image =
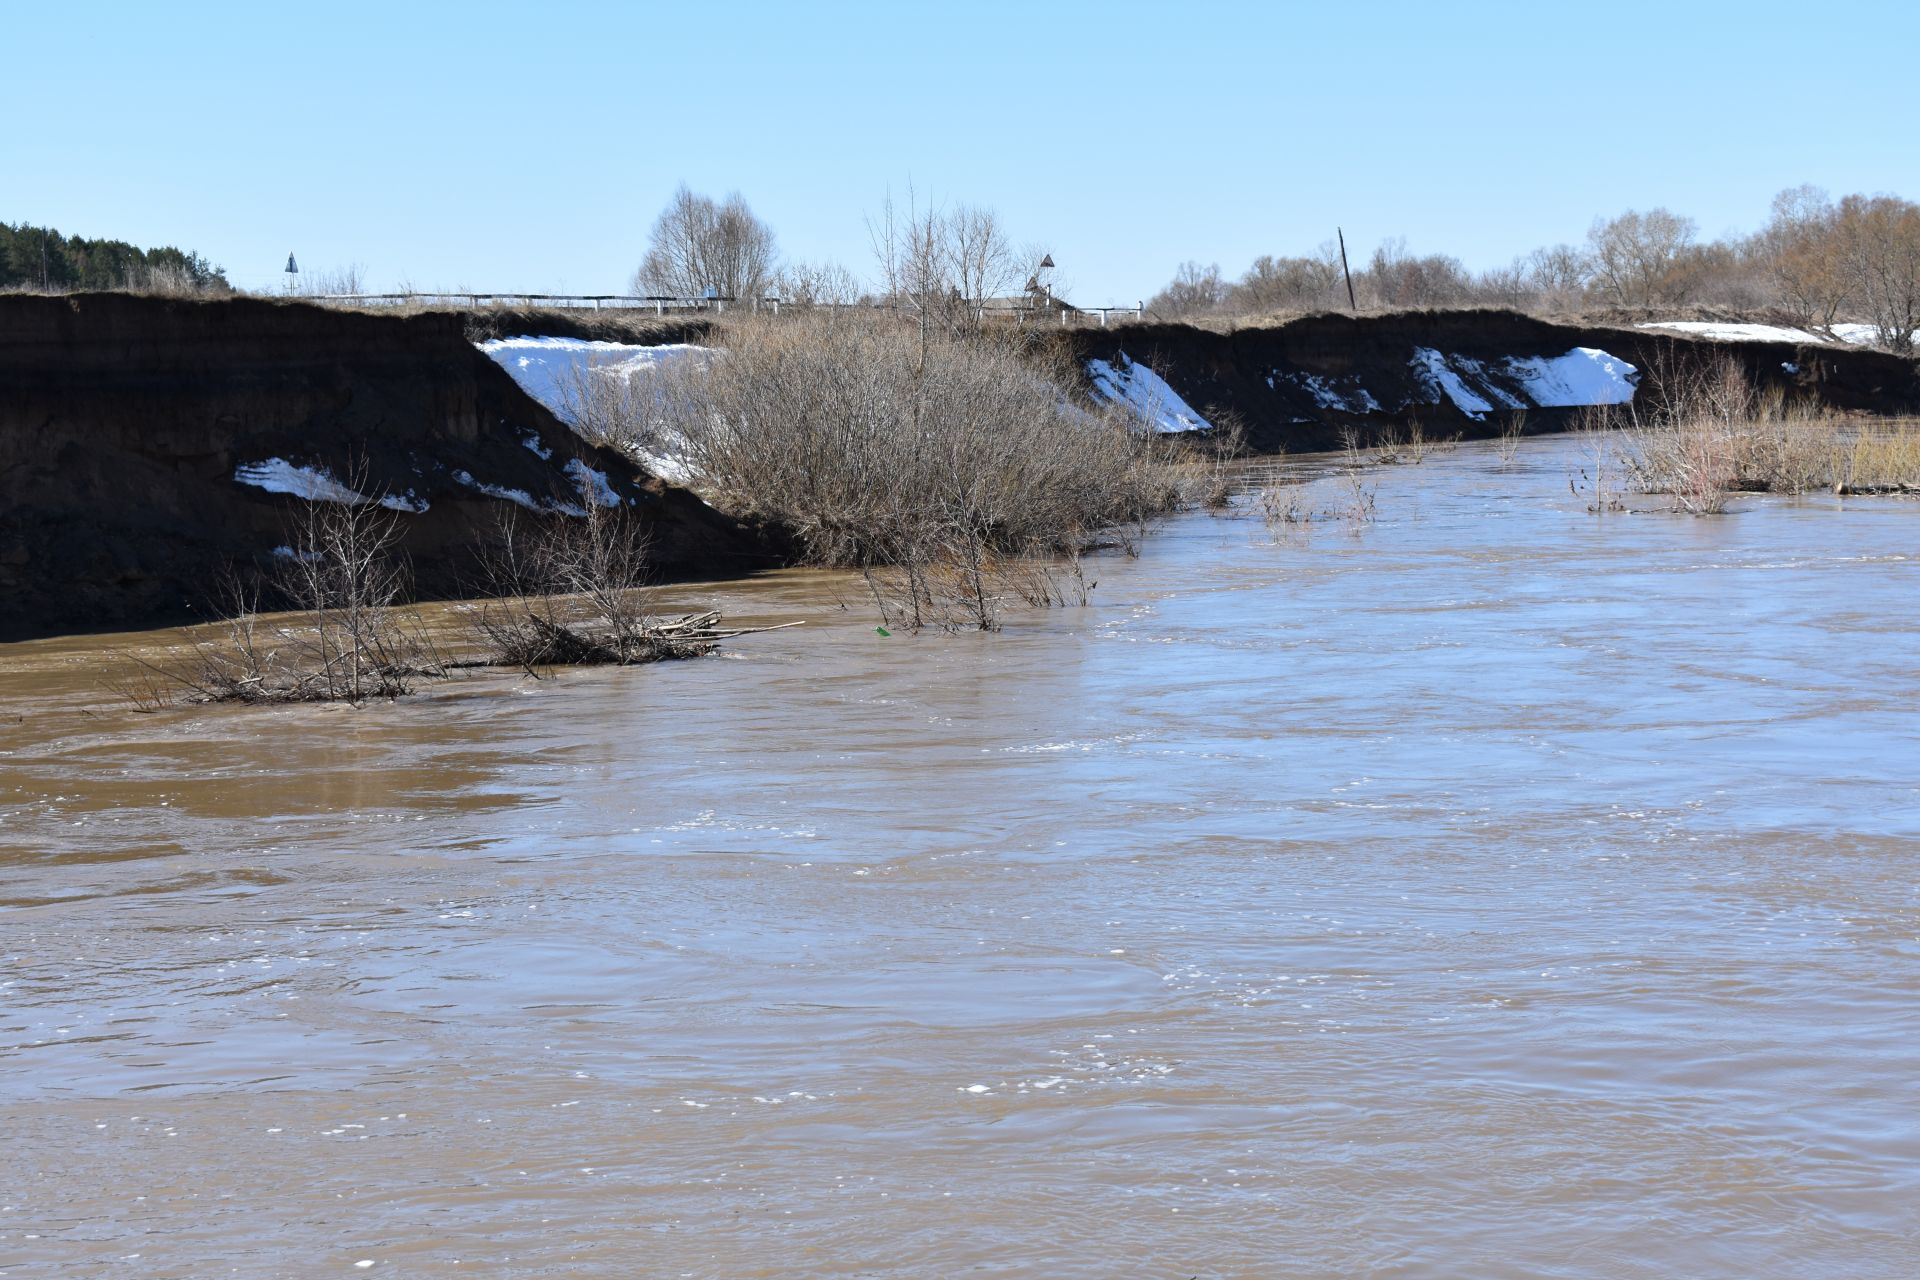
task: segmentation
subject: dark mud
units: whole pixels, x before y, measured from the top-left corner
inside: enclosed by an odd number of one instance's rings
[[[235,482],[236,467],[274,458],[344,476],[364,472],[363,493],[411,496],[401,543],[423,597],[458,596],[474,581],[476,549],[491,541],[510,502],[488,492],[516,491],[534,504],[577,503],[579,467],[598,472],[650,530],[656,567],[665,578],[745,573],[778,561],[779,551],[762,536],[570,432],[468,341],[467,318],[457,314],[376,315],[254,299],[194,302],[105,294],[0,297],[0,636],[13,637],[183,619],[204,612],[230,567],[245,573],[269,563],[273,548],[286,542],[292,499]]]
[[[1187,402],[1211,418],[1241,423],[1254,453],[1303,452],[1339,448],[1343,428],[1356,428],[1365,439],[1405,429],[1413,418],[1430,434],[1475,439],[1499,435],[1507,415],[1471,418],[1449,402],[1434,404],[1409,367],[1416,348],[1429,348],[1479,361],[1496,362],[1511,357],[1559,357],[1576,348],[1597,348],[1632,363],[1643,376],[1682,377],[1728,358],[1738,363],[1754,386],[1834,409],[1884,415],[1908,415],[1920,408],[1920,367],[1912,360],[1874,351],[1760,342],[1724,343],[1639,329],[1557,324],[1507,311],[1413,311],[1375,316],[1315,315],[1277,326],[1220,332],[1177,324],[1142,324],[1070,331],[1056,336],[1076,359],[1115,361],[1121,352],[1153,369]],[[1365,386],[1382,408],[1365,414],[1330,410],[1289,374]],[[1535,433],[1564,429],[1573,410],[1530,409],[1529,428]]]

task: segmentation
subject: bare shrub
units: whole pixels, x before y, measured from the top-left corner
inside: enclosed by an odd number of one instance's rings
[[[911,185],[903,211],[888,193],[878,215],[867,219],[868,233],[886,303],[892,309],[914,318],[923,330],[965,331],[979,326],[987,303],[1011,292],[1024,276],[1029,309],[1014,314],[1038,316],[1042,309],[1037,305],[1047,290],[1040,282],[1053,265],[1040,247],[1015,248],[994,210],[961,204],[945,209],[933,204],[922,207]]]
[[[326,297],[349,297],[366,294],[364,265],[355,263],[333,268],[329,270],[311,273],[304,282],[304,292],[311,296]]]
[[[1525,409],[1512,411],[1504,420],[1496,444],[1499,458],[1503,468],[1512,465],[1517,455],[1519,445],[1526,432],[1526,416]]]
[[[1842,492],[1920,492],[1920,423],[1908,422],[1865,426],[1856,430],[1849,441],[1832,432],[1830,419],[1826,424],[1831,448],[1829,455],[1833,460],[1831,486]]]
[[[939,621],[928,600],[957,597],[975,625],[991,626],[1004,591],[1003,565],[1083,549],[1107,531],[1135,524],[1180,502],[1180,485],[1156,441],[1142,438],[1124,413],[1076,406],[1067,390],[1073,372],[1014,328],[958,334],[868,313],[812,313],[799,317],[744,322],[731,330],[727,349],[709,362],[682,362],[662,371],[653,389],[692,484],[721,509],[791,528],[812,562],[860,568],[909,623]]]
[[[1580,442],[1584,461],[1576,477],[1569,477],[1569,490],[1584,501],[1589,513],[1604,515],[1624,511],[1623,487],[1635,459],[1623,449],[1618,423],[1605,406],[1582,408],[1574,417],[1573,431]]]
[[[1316,519],[1317,514],[1311,505],[1304,500],[1303,487],[1297,484],[1274,483],[1262,487],[1258,496],[1258,508],[1264,522],[1270,531],[1277,533],[1309,524]]]
[[[396,610],[409,576],[398,551],[400,514],[367,497],[354,501],[307,501],[295,515],[272,578],[277,594],[297,612],[273,623],[258,615],[258,593],[235,582],[228,585],[226,618],[214,636],[195,640],[188,662],[148,668],[176,684],[194,701],[251,703],[341,701],[357,704],[375,698],[395,698],[411,691],[417,677],[446,675],[447,665],[421,627],[407,623]],[[364,471],[356,468],[347,487],[358,493],[364,482]]]
[[[852,305],[859,302],[864,292],[861,283],[849,269],[837,263],[829,262],[812,263],[796,262],[783,267],[774,281],[783,304],[800,307]]]
[[[1208,415],[1215,428],[1184,456],[1171,463],[1178,480],[1181,499],[1178,505],[1217,511],[1228,507],[1242,479],[1237,463],[1246,451],[1246,429],[1242,420],[1231,410],[1209,406]]]
[[[707,655],[723,639],[760,629],[726,629],[715,611],[668,619],[655,616],[648,580],[648,538],[631,513],[594,502],[590,493],[582,492],[583,516],[554,515],[531,519],[512,512],[504,516],[489,554],[483,560],[489,599],[469,616],[491,664],[518,667],[537,678],[539,667],[563,665],[632,665]]]
[[[1728,494],[1742,490],[1797,494],[1826,488],[1839,492],[1901,492],[1920,483],[1920,434],[1908,423],[1865,428],[1811,404],[1790,404],[1780,392],[1757,393],[1736,364],[1726,361],[1700,371],[1685,383],[1661,387],[1654,402],[1658,410],[1636,423],[1629,462],[1636,484],[1645,491],[1670,496],[1676,510],[1705,515],[1724,511]]]
[[[1157,316],[1169,319],[1183,319],[1210,314],[1228,300],[1230,289],[1222,278],[1217,264],[1203,265],[1195,261],[1181,263],[1172,280],[1147,302],[1147,308]]]

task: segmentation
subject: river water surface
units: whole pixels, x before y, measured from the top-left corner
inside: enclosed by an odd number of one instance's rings
[[[390,706],[130,713],[101,688],[137,636],[0,647],[0,1274],[137,1276],[1908,1277],[1920,1272],[1920,641],[1914,630],[1920,507],[1899,501],[1742,499],[1724,518],[1589,514],[1568,481],[1591,464],[1574,441],[1539,441],[1509,467],[1475,446],[1376,473],[1378,522],[1270,532],[1246,511],[1173,520],[1134,559],[1096,557],[1089,608],[1013,614],[1003,635],[881,636],[846,583],[806,573],[672,595],[747,620],[809,625],[732,642],[722,658],[532,682],[493,675]]]

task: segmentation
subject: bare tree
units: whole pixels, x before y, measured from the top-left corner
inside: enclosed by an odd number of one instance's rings
[[[1848,301],[1848,281],[1838,253],[1838,211],[1825,191],[1810,184],[1780,192],[1773,201],[1771,220],[1754,238],[1753,246],[1774,288],[1777,301],[1803,323],[1830,326]]]
[[[1385,241],[1376,249],[1364,274],[1363,282],[1377,304],[1396,307],[1420,307],[1460,302],[1470,293],[1470,285],[1464,268],[1459,260],[1447,255],[1412,256],[1407,253],[1404,238],[1396,237]]]
[[[1572,245],[1560,244],[1534,250],[1525,260],[1529,284],[1551,305],[1566,306],[1578,300],[1585,288],[1590,272],[1590,258]]]
[[[943,217],[935,206],[921,209],[915,189],[910,185],[904,214],[896,205],[890,191],[883,200],[879,216],[867,218],[869,236],[888,302],[918,318],[923,336],[933,328],[959,325],[966,311],[945,245],[946,231]]]
[[[732,192],[722,204],[692,191],[683,183],[654,224],[648,251],[635,277],[634,288],[637,293],[689,298],[706,296],[745,299],[762,297],[775,272],[777,255],[773,230],[753,214],[740,194]]]
[[[1228,289],[1220,274],[1217,264],[1202,265],[1194,260],[1180,264],[1173,279],[1149,300],[1148,308],[1159,315],[1171,318],[1182,318],[1205,314],[1218,309],[1227,299]]]
[[[795,262],[782,267],[775,281],[782,302],[800,306],[829,305],[848,305],[859,301],[864,291],[858,278],[844,266],[830,262],[813,263]]]
[[[1875,328],[1880,345],[1899,353],[1913,352],[1915,327],[1920,327],[1920,205],[1889,195],[1871,196],[1852,195],[1842,199],[1836,216],[1840,266],[1852,297]]]
[[[1013,248],[993,211],[979,206],[959,205],[945,216],[944,239],[951,272],[963,297],[976,304],[1005,293],[1021,281],[1021,269]]]
[[[1596,220],[1588,234],[1594,281],[1617,305],[1640,308],[1686,301],[1690,280],[1678,268],[1696,233],[1695,222],[1657,207],[1644,213],[1631,210],[1611,220]]]
[[[1264,255],[1256,258],[1246,273],[1232,286],[1225,304],[1234,312],[1250,314],[1291,309],[1316,310],[1334,306],[1341,278],[1336,250],[1328,243],[1311,257],[1275,257]]]
[[[931,205],[923,208],[910,185],[904,213],[888,193],[877,217],[869,217],[866,224],[885,294],[892,305],[918,317],[924,329],[959,329],[974,326],[982,303],[1010,292],[1024,279],[1037,284],[1045,251],[1035,248],[1015,249],[994,210],[961,204],[945,211]]]

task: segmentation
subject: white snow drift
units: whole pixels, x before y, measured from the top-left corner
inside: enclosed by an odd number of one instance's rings
[[[1211,430],[1213,425],[1193,409],[1152,369],[1136,362],[1121,351],[1117,364],[1097,359],[1087,360],[1086,367],[1096,396],[1107,401],[1125,405],[1156,432],[1166,434]]]
[[[234,481],[274,493],[288,494],[310,501],[322,501],[348,505],[363,504],[373,500],[339,481],[323,468],[298,466],[276,456],[259,462],[241,464],[235,469]],[[409,491],[402,495],[387,494],[378,499],[379,505],[389,509],[419,513],[428,510],[429,504]]]
[[[570,425],[578,425],[578,403],[583,376],[629,378],[670,360],[711,357],[712,349],[691,344],[643,345],[569,338],[518,336],[477,343],[479,349],[506,369],[524,391]]]
[[[1516,410],[1530,407],[1557,408],[1623,404],[1632,401],[1639,373],[1634,366],[1597,348],[1576,348],[1559,357],[1509,357],[1488,361],[1443,353],[1433,348],[1416,348],[1410,363],[1417,383],[1424,389],[1429,403],[1451,402],[1465,415],[1478,419],[1498,410]]]
[[[1500,371],[1520,385],[1535,407],[1576,407],[1624,404],[1632,401],[1639,375],[1636,367],[1600,349],[1581,347],[1558,357],[1516,357],[1508,359]]]
[[[1836,323],[1822,330],[1748,323],[1676,321],[1641,323],[1637,328],[1666,330],[1722,341],[1759,341],[1788,342],[1805,345],[1833,345],[1835,341],[1850,345],[1873,345],[1879,341],[1879,332],[1874,325],[1857,323]],[[1920,330],[1912,336],[1920,343]]]

